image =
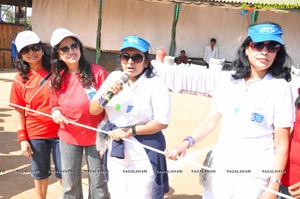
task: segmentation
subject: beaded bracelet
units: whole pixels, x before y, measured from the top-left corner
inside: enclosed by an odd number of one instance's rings
[[[188,136],[182,141],[188,141],[189,143],[189,147],[193,146],[195,143],[195,141],[193,137],[189,136]]]

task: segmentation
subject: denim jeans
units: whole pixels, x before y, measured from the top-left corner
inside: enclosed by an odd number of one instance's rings
[[[285,194],[288,196],[290,196],[289,191],[288,193],[288,188],[282,185],[281,184],[279,191],[280,193]],[[277,196],[277,199],[286,199],[280,196]]]
[[[101,160],[99,154],[96,150],[96,146],[79,146],[68,144],[60,140],[61,157],[62,163],[62,191],[63,199],[83,199],[82,182],[82,157],[84,152],[85,154],[87,166],[87,170],[89,185],[89,199],[105,199],[109,198],[108,193],[108,189],[107,184],[104,179],[104,175],[102,165],[102,158]]]
[[[58,138],[54,138],[52,139],[39,139],[29,140],[31,147],[33,151],[31,162],[32,168],[32,177],[37,180],[40,180],[48,178],[51,174],[52,173],[51,164],[51,154],[52,152],[52,156],[53,162],[55,166],[55,170],[54,170],[56,178],[61,178],[61,160],[59,144],[59,140]]]

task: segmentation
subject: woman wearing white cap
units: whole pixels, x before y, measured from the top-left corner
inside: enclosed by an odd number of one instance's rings
[[[51,38],[53,65],[53,75],[52,84],[53,92],[51,93],[52,117],[56,123],[60,123],[60,127],[58,132],[60,139],[61,154],[62,160],[63,199],[83,199],[82,182],[82,156],[85,154],[87,166],[87,171],[89,182],[89,198],[94,199],[104,199],[108,198],[108,194],[107,185],[105,181],[102,166],[102,161],[95,147],[96,132],[76,125],[69,124],[68,120],[96,128],[98,123],[105,117],[103,113],[92,116],[89,112],[89,102],[107,76],[107,72],[100,66],[93,64],[87,62],[83,54],[83,47],[77,35],[64,28],[58,28],[52,34]]]
[[[45,52],[41,41],[37,34],[31,31],[22,31],[16,37],[15,42],[18,52],[18,56],[20,60],[16,62],[18,71],[19,71],[14,80],[12,86],[10,98],[10,102],[14,104],[49,114],[51,110],[50,103],[50,98],[49,79],[51,75],[50,68],[50,56]],[[57,132],[59,127],[51,118],[16,107],[15,108],[17,115],[16,119],[17,123],[17,129],[18,139],[21,145],[22,155],[31,159],[32,173],[32,177],[34,178],[36,194],[36,198],[41,199],[45,199],[47,194],[48,181],[51,174],[51,152],[55,166],[55,174],[57,178],[61,179],[61,167],[59,141]]]
[[[124,38],[121,50],[120,58],[123,72],[117,71],[111,73],[91,102],[90,107],[91,114],[98,114],[104,110],[107,114],[108,120],[103,129],[110,132],[111,141],[108,147],[107,158],[107,165],[109,177],[109,188],[112,199],[126,198],[137,199],[160,199],[164,198],[164,194],[169,190],[168,178],[166,161],[164,155],[158,153],[141,147],[140,143],[164,151],[166,146],[165,139],[162,130],[168,126],[170,119],[170,96],[168,90],[164,84],[153,72],[153,68],[149,59],[149,43],[140,37],[134,36],[129,36]],[[123,141],[122,138],[127,138],[133,142]],[[110,93],[116,94],[110,101]]]
[[[288,83],[291,79],[289,67],[290,61],[285,49],[284,43],[281,37],[283,33],[279,25],[271,23],[263,23],[250,26],[248,30],[248,36],[244,41],[238,51],[238,58],[232,63],[236,71],[233,75],[224,77],[217,88],[211,111],[192,135],[185,138],[179,147],[167,151],[167,157],[177,160],[177,156],[183,156],[188,148],[204,138],[213,131],[222,118],[222,124],[217,145],[213,151],[212,167],[216,172],[211,174],[211,180],[205,188],[203,198],[232,199],[276,199],[274,191],[278,191],[287,160],[289,132],[294,120],[294,110],[291,89]]]

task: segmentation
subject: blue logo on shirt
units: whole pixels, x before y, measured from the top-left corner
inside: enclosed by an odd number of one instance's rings
[[[252,113],[251,117],[251,121],[259,123],[263,123],[264,121],[264,115],[257,113]]]
[[[131,111],[134,106],[130,105],[128,105],[127,108],[126,113],[132,112]]]

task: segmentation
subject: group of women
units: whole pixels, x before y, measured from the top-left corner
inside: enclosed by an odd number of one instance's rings
[[[191,136],[186,137],[180,145],[166,150],[166,142],[162,132],[170,122],[170,93],[161,80],[154,72],[149,57],[150,44],[142,38],[134,35],[125,37],[120,49],[120,61],[123,71],[115,71],[109,74],[100,66],[87,62],[84,55],[83,46],[78,35],[64,28],[58,28],[52,34],[50,42],[52,48],[51,57],[47,53],[37,34],[31,31],[20,32],[15,39],[19,58],[18,67],[19,71],[13,82],[10,103],[16,110],[18,140],[20,141],[22,154],[31,159],[32,170],[37,198],[46,199],[52,154],[56,176],[62,180],[62,199],[82,199],[82,158],[85,154],[89,184],[89,198],[125,198],[162,199],[169,189],[166,157],[175,160],[186,153],[187,149],[204,138],[222,121],[222,127],[216,147],[211,154],[211,167],[217,171],[211,178],[209,185],[205,187],[203,198],[227,199],[231,198],[268,199],[276,198],[276,194],[269,190],[279,191],[281,181],[286,185],[281,187],[283,193],[299,196],[297,184],[300,180],[299,171],[299,162],[295,155],[295,146],[299,148],[299,127],[297,115],[294,127],[294,109],[292,93],[288,83],[291,79],[289,67],[290,60],[281,37],[283,33],[279,25],[271,23],[263,23],[250,26],[248,30],[248,36],[239,48],[237,58],[233,63],[235,72],[221,79],[222,85],[217,86],[211,111]],[[284,171],[288,161],[287,172],[257,173],[229,173],[225,170],[247,169]],[[100,133],[76,124],[82,124],[95,128],[101,128],[109,134]],[[165,152],[165,155],[143,147],[143,144]],[[24,107],[51,115],[47,117],[20,107]],[[98,154],[96,143],[104,150],[104,158]],[[290,137],[290,131],[293,126],[293,130]]]

